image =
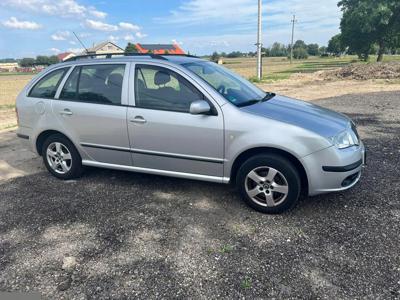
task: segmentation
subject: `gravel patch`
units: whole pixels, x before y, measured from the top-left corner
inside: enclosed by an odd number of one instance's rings
[[[290,212],[277,216],[263,215],[248,208],[240,199],[232,186],[131,173],[90,168],[80,180],[62,182],[45,172],[9,180],[0,184],[0,291],[38,292],[46,299],[103,299],[208,298],[345,299],[395,299],[400,297],[400,183],[400,93],[375,93],[324,99],[315,103],[348,114],[359,124],[360,133],[368,149],[368,165],[359,184],[349,191],[319,196],[303,200]]]

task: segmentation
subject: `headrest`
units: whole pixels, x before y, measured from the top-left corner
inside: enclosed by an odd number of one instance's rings
[[[154,84],[157,85],[162,85],[167,83],[170,82],[171,78],[169,74],[162,71],[157,71],[154,78]]]
[[[117,73],[112,73],[114,74],[109,75],[108,80],[108,86],[114,86],[121,87],[122,85],[123,80],[123,76],[121,74]]]
[[[83,73],[82,73],[80,77],[80,81],[79,84],[80,88],[89,88],[91,86],[91,82],[92,78],[90,75]]]

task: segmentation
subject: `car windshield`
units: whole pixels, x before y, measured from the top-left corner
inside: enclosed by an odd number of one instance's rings
[[[225,68],[212,62],[192,62],[183,64],[184,68],[185,67],[203,79],[217,91],[226,99],[233,104],[239,107],[250,105],[270,99],[276,95],[274,94],[265,92],[260,89],[248,81]]]

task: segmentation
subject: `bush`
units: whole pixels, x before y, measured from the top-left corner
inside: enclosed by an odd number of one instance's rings
[[[304,48],[296,48],[294,49],[293,50],[293,57],[296,59],[306,59],[308,58],[308,54],[306,49]]]

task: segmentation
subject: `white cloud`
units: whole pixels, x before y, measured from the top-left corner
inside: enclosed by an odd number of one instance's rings
[[[137,25],[129,23],[124,22],[120,22],[119,25],[120,28],[124,30],[126,30],[139,31],[140,29],[141,28]]]
[[[118,26],[110,24],[109,24],[99,21],[92,20],[88,19],[85,23],[86,27],[87,27],[94,30],[103,31],[108,31],[108,32],[112,31],[116,31],[118,30]]]
[[[69,40],[69,44],[74,45],[78,44],[76,42],[71,40],[70,42]]]
[[[48,49],[52,52],[54,52],[56,54],[60,53],[62,51],[60,49],[56,48],[52,48]]]
[[[104,19],[107,15],[107,13],[100,11],[99,11],[94,8],[90,8],[89,10],[89,14],[97,18]]]
[[[227,32],[238,33],[254,32],[256,30],[258,6],[257,1],[251,0],[191,0],[183,2],[176,10],[172,10],[169,15],[161,18],[156,18],[156,21],[167,24],[174,24],[184,26],[195,26],[202,25],[206,26],[225,25],[230,25],[229,27],[223,26],[217,27],[227,35]],[[286,0],[282,1],[263,1],[263,19],[264,29],[273,30],[277,28],[289,28],[292,15],[294,12],[299,19],[298,28],[308,29],[328,27],[338,28],[341,14],[340,10],[337,6],[337,0],[328,0],[324,1],[316,0]]]
[[[51,39],[55,41],[63,41],[65,40],[71,35],[69,31],[59,31],[51,35]]]
[[[135,36],[136,34],[136,37],[141,38],[147,37],[149,35],[140,32],[136,32]]]
[[[135,40],[135,38],[132,34],[128,34],[124,36],[124,40],[127,41],[131,41]]]
[[[109,37],[108,35],[108,40],[110,40],[110,41],[115,43],[116,42],[120,40],[120,38],[121,37],[117,36],[110,35]]]
[[[171,40],[173,44],[182,45],[183,45],[183,42],[182,41],[178,41],[175,39],[173,39]]]
[[[58,1],[50,0],[1,0],[0,6],[4,6],[13,8],[28,12],[32,12],[40,14],[44,14],[53,15],[64,17],[80,17],[82,18],[90,15],[94,16],[98,18],[104,18],[107,14],[103,12],[99,11],[94,7],[90,6],[88,7],[80,4],[74,0],[56,0]]]
[[[68,51],[66,52],[71,52],[77,54],[79,54],[85,52],[85,49],[83,48],[70,48],[66,50]]]
[[[3,25],[8,28],[17,29],[36,30],[41,28],[42,26],[39,24],[35,22],[27,21],[20,21],[15,17],[11,17],[10,19],[2,22]]]
[[[232,51],[236,50],[249,51],[255,51],[257,16],[257,1],[251,0],[188,0],[183,2],[177,9],[170,11],[169,15],[154,20],[157,22],[174,27],[175,32],[179,32],[179,28],[187,28],[191,26],[202,29],[202,33],[196,33],[189,36],[177,36],[171,35],[169,39],[175,38],[185,43],[185,48],[193,53],[206,54],[216,51]],[[286,0],[276,1],[263,1],[263,45],[269,46],[276,41],[288,44],[290,40],[291,28],[290,20],[295,12],[297,20],[295,31],[295,40],[302,39],[308,43],[318,43],[325,46],[331,36],[339,32],[339,27],[341,12],[337,5],[337,0],[328,0],[324,1],[316,0]]]

